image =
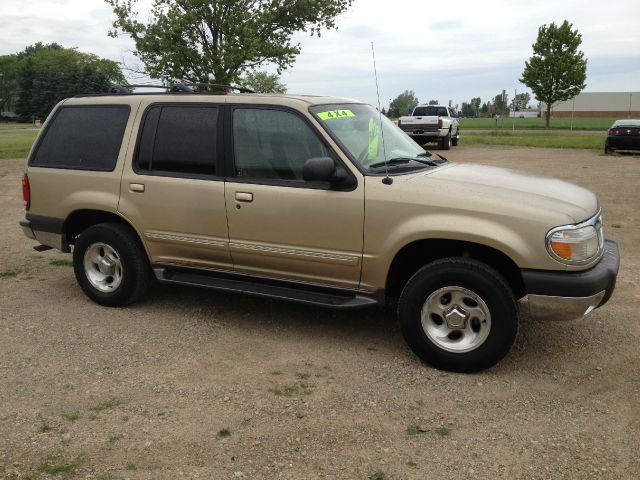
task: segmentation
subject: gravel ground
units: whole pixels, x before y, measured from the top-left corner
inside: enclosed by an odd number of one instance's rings
[[[619,243],[623,262],[612,302],[583,320],[535,323],[524,317],[515,349],[490,371],[472,375],[444,373],[425,366],[406,348],[397,328],[393,308],[341,312],[206,290],[157,286],[146,301],[124,309],[105,309],[90,302],[77,287],[66,256],[56,252],[36,253],[16,225],[23,213],[20,186],[21,160],[0,160],[0,478],[46,478],[51,475],[108,479],[238,478],[435,479],[637,479],[640,475],[640,375],[638,306],[640,302],[640,158],[631,156],[604,157],[596,152],[513,148],[473,148],[460,146],[448,153],[451,160],[506,166],[567,179],[596,190],[603,204],[607,235]]]

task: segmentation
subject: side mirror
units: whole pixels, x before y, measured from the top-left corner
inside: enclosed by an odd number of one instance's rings
[[[336,166],[334,160],[328,157],[317,157],[306,160],[303,166],[303,181],[330,182],[333,180],[336,172]]]

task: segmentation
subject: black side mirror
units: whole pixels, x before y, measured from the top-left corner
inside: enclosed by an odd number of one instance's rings
[[[317,157],[306,160],[303,166],[303,181],[329,182],[333,180],[336,172],[336,166],[334,160],[328,157]]]

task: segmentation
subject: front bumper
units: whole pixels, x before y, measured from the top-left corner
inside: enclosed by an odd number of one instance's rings
[[[531,316],[536,319],[559,320],[567,320],[581,317],[602,306],[607,303],[614,291],[620,262],[619,251],[616,243],[606,239],[603,257],[598,264],[588,270],[575,272],[566,272],[531,270],[522,270],[522,276],[527,294],[522,300],[522,304],[529,309]]]

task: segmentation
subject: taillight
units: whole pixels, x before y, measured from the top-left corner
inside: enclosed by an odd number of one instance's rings
[[[438,119],[438,128],[442,128],[443,126],[443,120],[440,116]]]
[[[29,180],[27,175],[25,174],[22,178],[22,187],[23,197],[25,208],[28,211],[30,208],[31,198],[30,185]]]
[[[609,129],[608,134],[608,135],[613,136],[617,135],[619,134],[619,130],[615,129]]]

